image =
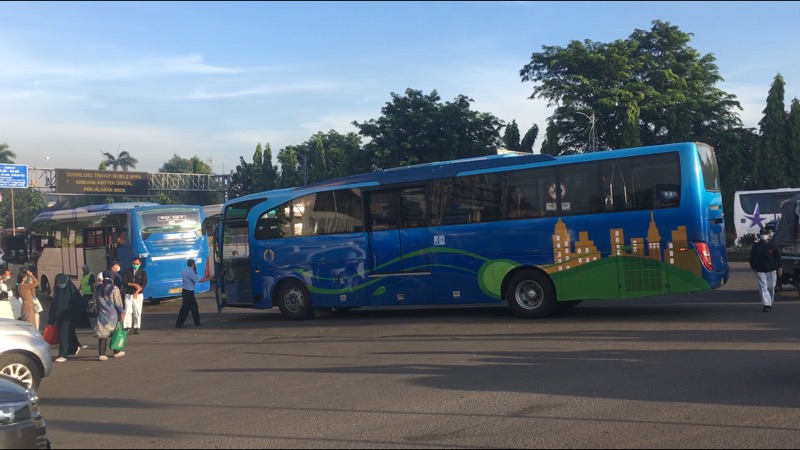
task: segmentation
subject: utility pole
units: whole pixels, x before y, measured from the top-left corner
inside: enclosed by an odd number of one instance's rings
[[[595,125],[596,121],[596,117],[594,112],[592,111],[590,116],[580,111],[576,111],[577,113],[582,115],[587,118],[590,122],[590,127],[589,140],[587,148],[587,152],[593,152],[597,151],[598,144],[598,140],[597,133]]]

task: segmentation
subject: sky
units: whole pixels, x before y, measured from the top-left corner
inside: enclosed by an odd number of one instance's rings
[[[392,93],[402,95],[408,87],[427,94],[436,89],[443,103],[464,95],[474,100],[472,110],[493,114],[507,123],[516,120],[522,134],[534,123],[542,130],[533,150],[538,151],[551,109],[543,99],[530,99],[535,84],[521,81],[519,71],[542,46],[566,47],[572,40],[606,42],[627,38],[637,29],[649,30],[654,20],[665,21],[694,36],[689,44],[703,55],[714,54],[723,81],[716,86],[737,97],[744,110],[737,111],[745,126],[758,127],[774,77],[780,72],[786,82],[785,107],[800,94],[800,3],[794,2],[294,2],[16,2],[0,1],[0,141],[17,155],[13,162],[39,168],[97,169],[105,152],[128,151],[138,162],[135,171],[155,172],[175,155],[186,159],[196,156],[210,164],[214,173],[228,173],[239,164],[240,156],[250,163],[257,144],[270,145],[275,157],[281,148],[302,143],[318,132],[357,132],[353,123],[379,118]]]

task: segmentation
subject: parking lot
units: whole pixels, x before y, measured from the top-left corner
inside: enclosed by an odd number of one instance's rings
[[[97,361],[97,342],[86,329],[79,332],[80,339],[91,346],[71,361],[58,363],[39,391],[50,437],[56,448],[421,448],[458,447],[751,448],[800,447],[800,344],[800,295],[795,291],[780,292],[774,311],[762,314],[755,290],[755,278],[744,263],[734,263],[730,284],[714,292],[619,302],[586,302],[565,314],[541,321],[515,319],[505,307],[320,312],[314,320],[295,322],[283,319],[277,311],[227,310],[218,315],[211,294],[199,296],[204,327],[173,328],[180,300],[145,307],[142,335],[130,335],[125,358]]]

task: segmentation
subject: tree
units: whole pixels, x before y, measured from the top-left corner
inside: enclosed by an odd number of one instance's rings
[[[6,143],[2,143],[4,144],[0,144],[0,163],[9,164],[14,164],[14,159],[18,156],[14,152],[9,149],[9,145]]]
[[[512,122],[508,125],[506,127],[502,138],[504,147],[508,150],[519,151],[522,147],[520,143],[520,134],[518,126],[513,119]]]
[[[584,151],[591,136],[591,124],[585,116],[596,115],[595,127],[600,146],[606,148],[618,148],[695,140],[705,140],[742,124],[739,118],[731,109],[741,107],[734,96],[714,87],[722,80],[712,54],[702,56],[688,45],[692,36],[665,22],[653,21],[651,30],[635,30],[628,39],[605,43],[589,41],[571,41],[567,47],[543,46],[543,52],[532,54],[531,61],[520,70],[522,82],[536,82],[530,99],[543,98],[556,108],[549,120],[543,151],[557,154]]]
[[[161,194],[160,198],[154,199],[154,201],[164,204],[189,204],[204,205],[221,203],[223,199],[223,194],[218,192],[182,191],[172,191]],[[164,163],[158,171],[162,173],[208,174],[212,173],[212,168],[196,155],[190,159],[186,159],[174,154],[170,160]]]
[[[761,146],[757,155],[756,164],[757,173],[756,184],[761,188],[769,188],[788,187],[784,167],[787,163],[786,152],[787,116],[784,99],[785,83],[781,75],[777,74],[769,91],[763,117],[759,123],[761,139]]]
[[[14,189],[14,216],[12,221],[11,202],[11,189],[0,189],[4,200],[0,204],[0,226],[8,228],[12,227],[12,223],[18,227],[29,227],[35,217],[43,210],[47,208],[47,203],[43,194],[34,189],[29,188],[25,189]]]
[[[531,128],[526,132],[520,144],[520,151],[533,153],[533,148],[538,135],[539,129],[538,124],[533,124]]]
[[[279,187],[292,187],[365,172],[370,170],[368,161],[365,161],[360,138],[355,132],[343,135],[331,129],[327,134],[319,132],[310,137],[307,141],[299,145],[287,147],[279,151],[277,159],[280,165]]]
[[[278,175],[277,166],[272,165],[272,153],[270,144],[267,144],[264,150],[259,142],[256,147],[253,157],[253,163],[246,162],[240,155],[240,163],[231,174],[231,180],[229,188],[229,197],[234,198],[253,193],[274,189],[278,179]]]
[[[105,156],[106,159],[101,163],[101,167],[112,167],[115,172],[120,168],[124,171],[128,171],[130,169],[135,169],[138,159],[134,158],[126,151],[120,151],[116,157],[112,154],[108,152],[101,152],[101,154]]]
[[[373,167],[387,168],[492,154],[496,152],[501,143],[499,131],[503,124],[495,115],[470,110],[471,99],[462,95],[457,96],[453,102],[440,103],[440,97],[435,90],[426,96],[421,91],[408,88],[403,96],[391,92],[391,100],[381,109],[382,115],[379,119],[372,119],[364,123],[352,122],[359,130],[360,135],[371,140],[363,147],[371,155]]]
[[[786,153],[787,157],[785,163],[787,182],[787,186],[791,187],[796,186],[800,186],[800,102],[796,97],[791,101],[791,106],[786,126],[787,130]]]

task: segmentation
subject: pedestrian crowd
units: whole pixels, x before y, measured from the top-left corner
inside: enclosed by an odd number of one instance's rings
[[[47,313],[43,336],[51,345],[59,347],[55,362],[63,362],[77,357],[79,352],[89,346],[79,341],[76,329],[92,329],[98,340],[98,351],[97,358],[101,361],[107,361],[109,347],[115,359],[125,356],[124,348],[128,333],[141,334],[144,290],[147,285],[147,275],[138,257],[134,257],[129,268],[120,276],[120,261],[112,260],[107,269],[95,275],[88,265],[83,265],[78,287],[64,272],[55,276],[53,291],[48,293],[52,302]],[[23,266],[18,272],[15,284],[12,280],[11,270],[6,267],[0,274],[0,317],[9,317],[25,321],[40,329],[39,316],[44,309],[38,299],[36,292],[41,283],[32,270]],[[201,278],[196,274],[195,260],[189,259],[181,275],[182,283],[182,303],[175,328],[184,328],[183,323],[191,313],[195,326],[201,326],[199,310],[194,291],[196,284],[210,280],[211,276]]]

